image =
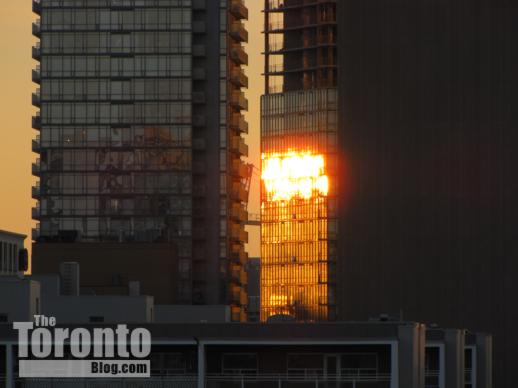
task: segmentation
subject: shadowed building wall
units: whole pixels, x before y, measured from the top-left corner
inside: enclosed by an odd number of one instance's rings
[[[140,294],[153,296],[156,304],[175,304],[178,297],[176,287],[180,274],[178,270],[178,260],[176,249],[172,244],[162,243],[135,243],[130,246],[118,243],[74,243],[70,244],[56,243],[48,243],[46,244],[35,244],[33,249],[39,260],[34,261],[34,272],[38,274],[55,274],[60,273],[60,264],[64,262],[75,262],[79,263],[81,283],[81,293],[87,295],[127,295],[129,291],[129,283],[133,281],[140,281]]]
[[[518,145],[516,102],[517,92],[516,6],[504,1],[397,0],[388,2],[379,0],[338,1],[340,147],[342,152],[339,248],[338,315],[340,319],[364,319],[380,313],[403,314],[404,319],[434,322],[445,327],[463,327],[494,333],[495,386],[512,388],[515,379],[512,363],[518,337],[514,324],[518,316],[513,298],[517,293],[518,273],[516,235],[518,227],[517,182],[515,169],[518,164],[516,149]]]

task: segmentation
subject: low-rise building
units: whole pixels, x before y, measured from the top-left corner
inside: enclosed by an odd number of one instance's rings
[[[5,275],[10,275],[25,271],[27,270],[28,260],[27,252],[24,247],[24,242],[27,236],[22,234],[1,230],[0,231],[0,276]]]
[[[419,322],[355,322],[310,324],[290,323],[242,324],[229,323],[155,324],[142,324],[151,332],[152,340],[150,359],[151,377],[144,380],[88,380],[89,384],[106,388],[140,387],[209,388],[276,388],[280,387],[373,388],[491,388],[491,337],[466,335],[465,331],[430,329]],[[0,374],[6,374],[6,388],[12,388],[17,380],[15,373],[18,361],[14,348],[16,341],[16,334],[9,325],[0,325]],[[26,380],[22,382],[32,388],[59,387],[59,380]],[[444,377],[431,382],[428,367],[434,363],[440,366],[436,374]],[[85,380],[66,380],[69,388],[84,387]],[[476,354],[476,359],[486,361],[465,363],[463,354]],[[99,324],[80,325],[89,329],[111,326]],[[431,349],[439,348],[438,359],[433,359]],[[464,380],[469,373],[476,381]]]
[[[59,275],[19,276],[0,276],[0,322],[9,323],[23,321],[32,321],[35,315],[41,314],[54,317],[62,324],[75,324],[92,322],[105,323],[151,323],[154,319],[154,301],[152,296],[136,294],[126,295],[84,295],[70,290],[79,289],[70,284],[70,280]],[[79,277],[75,275],[75,282],[79,283]]]
[[[41,313],[41,296],[40,283],[29,278],[21,278],[14,276],[0,276],[0,323],[8,323],[18,321],[32,321],[34,315]]]

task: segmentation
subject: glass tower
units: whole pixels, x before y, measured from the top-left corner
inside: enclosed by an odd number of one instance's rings
[[[265,2],[266,27],[265,72],[267,94],[262,97],[261,118],[262,172],[261,217],[261,320],[277,315],[290,315],[301,321],[333,320],[335,316],[335,292],[337,213],[337,132],[336,45],[336,1],[320,1],[286,0]]]
[[[248,12],[242,1],[150,0],[33,0],[33,10],[42,17],[33,26],[33,32],[42,41],[33,48],[33,57],[42,63],[33,71],[33,80],[40,85],[32,101],[41,110],[33,119],[33,127],[39,131],[32,148],[40,155],[32,171],[39,177],[39,183],[32,191],[39,204],[33,211],[33,217],[40,222],[33,235],[36,245],[68,243],[171,243],[176,247],[178,264],[178,291],[174,302],[204,304],[232,304],[234,320],[242,319],[246,296],[242,288],[246,280],[240,272],[248,257],[244,251],[247,194],[245,189],[246,167],[240,158],[248,153],[241,134],[248,129],[241,113],[248,106],[242,90],[248,82],[240,67],[248,61],[241,44],[248,39],[242,23]]]

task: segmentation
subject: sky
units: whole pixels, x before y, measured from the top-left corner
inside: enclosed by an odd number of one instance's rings
[[[38,86],[31,81],[31,71],[38,63],[31,58],[31,47],[37,41],[32,35],[32,23],[37,17],[32,11],[32,2],[28,0],[0,0],[0,230],[7,230],[28,235],[26,246],[30,249],[31,228],[36,224],[31,220],[31,209],[36,203],[31,197],[31,186],[37,181],[31,174],[31,165],[38,156],[31,152],[31,141],[38,133],[31,128],[31,116],[37,111],[31,104],[31,94]],[[250,134],[246,137],[250,150],[249,161],[259,167],[260,156],[259,100],[264,88],[264,83],[261,74],[263,69],[261,53],[264,46],[264,40],[261,31],[263,25],[261,10],[263,0],[245,0],[250,11],[249,20],[246,24],[249,32],[249,43],[246,48],[249,55],[249,65],[246,70],[250,83],[247,93],[250,107],[246,117],[250,125]],[[259,257],[259,227],[249,227],[250,241],[248,249],[250,257]],[[257,176],[254,176],[249,207],[250,213],[259,214],[259,184]]]

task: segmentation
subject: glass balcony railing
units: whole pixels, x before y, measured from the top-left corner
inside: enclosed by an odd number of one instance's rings
[[[41,35],[41,23],[40,19],[39,19],[34,22],[33,21],[32,28],[32,34],[37,37],[40,37]]]
[[[38,42],[33,46],[32,51],[32,55],[33,59],[38,60],[42,59],[41,58],[41,46],[40,42]]]

